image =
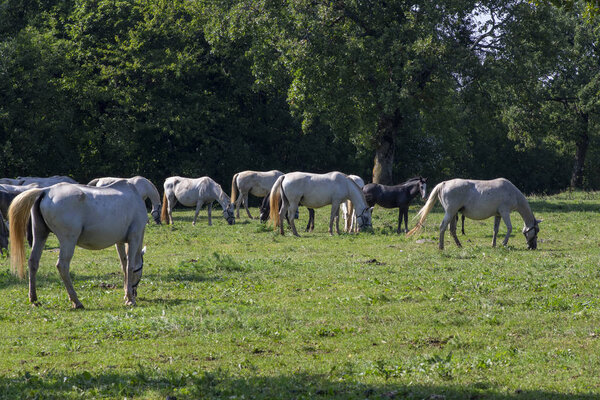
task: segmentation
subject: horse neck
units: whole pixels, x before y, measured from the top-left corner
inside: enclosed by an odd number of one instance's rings
[[[414,181],[416,182],[409,183],[408,188],[409,197],[409,201],[413,199],[419,192],[419,181]]]
[[[222,208],[225,210],[228,206],[230,202],[230,198],[222,189],[219,184],[215,184],[214,186],[214,190],[216,195],[217,200]]]
[[[362,191],[356,183],[349,178],[348,179],[348,187],[349,197],[357,213],[364,211],[368,206],[366,200]]]
[[[529,227],[534,226],[536,221],[533,213],[527,200],[523,194],[519,192],[519,198],[518,198],[516,211],[520,214],[523,219],[526,226]]]
[[[145,191],[144,195],[145,194],[150,200],[153,206],[160,205],[161,201],[160,195],[157,189],[152,182],[148,181],[144,184]]]

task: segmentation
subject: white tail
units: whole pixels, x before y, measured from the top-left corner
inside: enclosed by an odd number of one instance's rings
[[[429,213],[435,204],[438,199],[439,193],[441,189],[444,182],[442,182],[435,186],[435,187],[431,192],[427,201],[425,205],[420,209],[415,218],[419,218],[419,221],[415,227],[409,231],[406,235],[411,236],[417,233],[422,227]]]

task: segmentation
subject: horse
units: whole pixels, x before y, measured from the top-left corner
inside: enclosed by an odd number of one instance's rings
[[[537,236],[541,220],[536,220],[525,197],[511,182],[504,178],[498,178],[493,180],[475,180],[455,179],[439,183],[432,191],[427,202],[418,213],[419,223],[406,235],[411,236],[420,230],[427,216],[438,199],[444,208],[445,215],[440,227],[439,249],[444,249],[444,232],[450,224],[450,232],[457,246],[462,247],[456,235],[456,215],[460,211],[465,217],[476,220],[482,220],[494,216],[494,228],[492,246],[496,246],[496,240],[501,218],[507,226],[507,232],[502,245],[507,245],[512,229],[510,217],[511,211],[516,210],[522,217],[525,225],[522,232],[526,239],[529,249],[537,249]]]
[[[229,197],[215,181],[209,177],[194,178],[187,178],[175,176],[166,179],[164,183],[163,205],[162,208],[161,219],[169,224],[173,224],[172,211],[178,200],[182,205],[189,207],[196,206],[195,214],[192,225],[196,224],[197,217],[202,205],[207,204],[208,216],[208,226],[212,225],[211,213],[213,201],[218,201],[223,210],[223,215],[228,224],[232,226],[235,222],[234,211],[234,206]]]
[[[22,179],[14,178],[0,178],[0,184],[7,185],[20,186],[23,181]]]
[[[248,206],[248,195],[251,194],[258,197],[264,197],[269,194],[273,185],[279,176],[283,175],[282,171],[274,170],[264,172],[247,170],[235,174],[232,179],[231,202],[235,204],[236,210],[236,217],[240,219],[239,209],[242,201],[249,218],[252,219]]]
[[[20,181],[19,185],[23,185],[36,184],[40,187],[46,187],[51,186],[58,183],[66,183],[77,184],[78,182],[67,176],[63,176],[56,175],[49,177],[33,177],[29,176],[25,177],[16,177]]]
[[[147,179],[141,176],[136,176],[131,178],[122,178],[106,177],[94,179],[87,184],[89,186],[93,186],[100,187],[107,186],[115,182],[124,180],[134,185],[139,194],[141,195],[143,200],[150,199],[152,206],[151,214],[156,224],[161,224],[160,216],[161,204],[161,198],[157,189],[153,183]]]
[[[20,185],[0,184],[0,211],[6,218],[8,215],[8,209],[12,201],[20,194],[30,189],[38,187],[37,184],[24,185]]]
[[[419,192],[424,200],[426,196],[426,178],[418,177],[414,177],[403,183],[393,186],[389,186],[372,183],[365,185],[362,189],[369,206],[373,206],[377,204],[385,208],[399,208],[398,224],[397,233],[399,234],[401,230],[402,219],[404,216],[405,232],[408,232],[408,212],[409,204]]]
[[[3,251],[4,249],[8,249],[8,241],[9,233],[8,229],[4,220],[4,215],[0,210],[0,255],[3,255]]]
[[[344,232],[357,232],[356,217],[356,213],[350,200],[347,200],[340,205],[340,209],[344,218]],[[348,175],[348,177],[354,181],[362,190],[365,184],[363,179],[356,175]]]
[[[275,227],[279,226],[281,235],[284,234],[281,220],[287,214],[294,235],[299,236],[295,227],[293,217],[300,204],[312,208],[319,208],[329,204],[332,204],[329,227],[329,234],[333,235],[333,224],[335,216],[338,215],[340,204],[347,199],[351,200],[356,209],[361,211],[357,216],[359,231],[371,227],[371,216],[372,208],[368,207],[362,191],[355,182],[346,175],[339,172],[332,172],[324,174],[318,174],[299,172],[292,172],[279,177],[273,187],[270,200],[270,216],[274,223]],[[339,235],[339,224],[336,224],[336,230]],[[281,208],[277,207],[281,198]]]
[[[265,222],[269,219],[270,213],[270,193],[264,197],[260,207],[260,215],[259,217],[261,222]],[[309,217],[307,225],[305,231],[308,232],[312,232],[314,229],[314,217],[315,219],[314,209],[308,208]],[[298,210],[297,210],[294,216],[295,219],[297,219],[299,215]],[[278,207],[282,206],[280,203]]]
[[[9,209],[10,233],[11,238],[10,251],[12,272],[22,279],[25,275],[24,268],[25,253],[23,240],[27,222],[31,216],[33,231],[33,245],[28,262],[29,276],[29,301],[37,305],[36,276],[43,248],[50,232],[54,233],[58,239],[60,247],[57,268],[74,308],[84,308],[74,289],[69,273],[69,269],[76,245],[85,249],[98,250],[115,244],[124,275],[125,305],[135,305],[137,290],[142,274],[144,250],[142,246],[147,218],[146,207],[135,187],[127,182],[121,181],[106,187],[99,188],[76,184],[63,183],[46,188],[34,188],[22,193],[15,198]]]

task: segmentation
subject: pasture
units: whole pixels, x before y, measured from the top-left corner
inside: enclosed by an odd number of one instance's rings
[[[512,213],[514,231],[507,248],[491,248],[493,219],[479,222],[467,220],[460,250],[447,235],[446,251],[437,250],[438,226],[443,215],[438,203],[420,234],[410,238],[396,234],[398,211],[377,207],[373,213],[374,233],[328,235],[329,207],[316,210],[315,232],[283,237],[259,222],[242,217],[229,227],[218,206],[213,215],[213,227],[207,226],[204,208],[195,227],[191,225],[194,209],[174,210],[175,226],[147,224],[145,266],[135,307],[124,307],[122,274],[114,247],[94,252],[77,248],[71,264],[72,281],[86,310],[72,310],[55,266],[58,250],[55,236],[49,237],[38,274],[39,308],[28,305],[27,284],[11,275],[8,258],[0,258],[0,398],[29,398],[270,399],[279,398],[318,399],[438,399],[471,398],[520,399],[591,399],[600,397],[600,213],[600,193],[578,193],[529,198],[535,217],[542,218],[537,251],[527,251],[519,214]],[[299,227],[306,225],[307,211],[301,207]],[[422,202],[410,207],[409,218],[413,218]]]

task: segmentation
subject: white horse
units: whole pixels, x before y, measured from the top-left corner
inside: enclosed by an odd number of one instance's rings
[[[137,294],[137,287],[142,276],[143,252],[142,245],[147,218],[145,205],[135,188],[127,182],[118,182],[110,186],[99,188],[65,183],[46,188],[36,188],[25,192],[16,197],[9,208],[11,261],[12,271],[21,278],[25,276],[24,267],[25,253],[23,240],[28,220],[31,216],[33,228],[33,244],[28,263],[29,273],[29,301],[36,304],[37,300],[36,285],[36,276],[42,251],[49,233],[55,233],[60,245],[57,267],[74,308],[83,308],[74,289],[69,273],[69,269],[76,245],[91,250],[99,250],[115,244],[124,275],[125,300],[127,305],[134,305]]]
[[[444,249],[444,232],[450,224],[450,232],[458,247],[462,246],[456,234],[457,213],[461,212],[465,217],[476,220],[483,220],[495,216],[492,246],[496,246],[496,240],[501,218],[507,226],[507,232],[502,245],[507,245],[512,229],[510,217],[511,211],[516,210],[524,220],[525,225],[522,231],[527,241],[529,249],[536,249],[540,220],[536,220],[524,195],[509,181],[503,178],[491,180],[475,180],[455,179],[442,182],[433,189],[426,203],[416,216],[421,218],[417,225],[407,235],[411,236],[419,231],[438,198],[445,211],[445,215],[440,227],[439,249]]]
[[[56,175],[49,177],[32,177],[30,176],[26,177],[8,178],[0,178],[0,184],[5,184],[18,186],[22,185],[37,184],[38,187],[46,187],[51,186],[57,183],[65,182],[68,183],[78,183],[71,178],[67,176],[60,176]]]
[[[67,183],[78,184],[75,180],[67,176],[60,176],[57,175],[49,177],[30,177],[32,176],[16,178],[22,182],[18,185],[25,185],[36,184],[40,187],[48,187],[58,183]]]
[[[248,195],[251,194],[258,197],[264,197],[269,194],[274,183],[283,173],[277,170],[265,171],[267,172],[252,171],[248,170],[235,174],[232,179],[231,202],[235,204],[236,208],[236,217],[240,218],[239,211],[240,205],[243,201],[244,206],[249,218],[252,218],[248,206]]]
[[[347,201],[341,203],[340,208],[342,215],[344,219],[344,232],[357,232],[358,230],[356,218],[356,213],[353,206],[352,202],[349,200],[345,200]],[[362,190],[365,184],[363,179],[356,175],[348,175],[348,177],[354,181]]]
[[[294,172],[283,175],[277,179],[272,189],[270,201],[270,216],[276,227],[280,226],[280,232],[283,236],[283,228],[282,219],[287,215],[294,235],[299,236],[294,223],[294,216],[300,204],[310,208],[319,208],[329,204],[332,204],[329,227],[329,233],[333,234],[333,222],[339,211],[340,204],[349,198],[356,209],[360,211],[357,216],[358,227],[359,231],[371,226],[371,216],[372,208],[368,208],[364,195],[356,183],[345,174],[338,172],[332,172],[325,174],[316,174],[300,172]],[[336,230],[339,235],[339,224],[336,224]],[[281,208],[277,207],[281,198]]]
[[[203,177],[194,179],[175,176],[166,179],[164,185],[163,204],[161,218],[169,224],[173,224],[172,211],[178,200],[183,205],[187,207],[196,207],[194,218],[192,224],[195,225],[199,211],[204,204],[207,204],[208,218],[208,226],[212,225],[211,213],[213,201],[218,201],[223,210],[223,216],[230,225],[235,224],[234,209],[229,197],[215,181],[209,177]]]
[[[109,177],[97,178],[89,182],[87,186],[92,186],[101,187],[110,185],[118,181],[126,181],[134,185],[139,194],[141,195],[143,200],[150,199],[152,206],[151,214],[156,224],[161,224],[160,218],[161,202],[160,194],[154,184],[147,179],[141,176],[137,176],[130,178],[119,178]]]

